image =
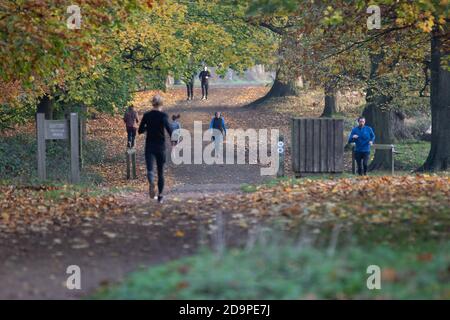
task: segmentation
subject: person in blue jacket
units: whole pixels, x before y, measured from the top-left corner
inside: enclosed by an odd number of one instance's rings
[[[219,130],[213,132],[212,140],[215,142],[215,156],[218,157],[221,155],[222,151],[222,147],[223,139],[226,135],[226,128],[225,121],[221,114],[221,112],[215,112],[215,114],[210,123],[209,129],[214,129]]]
[[[357,163],[357,169],[359,175],[367,175],[368,162],[370,154],[370,149],[373,144],[375,140],[375,135],[371,127],[365,126],[365,122],[366,122],[364,117],[360,117],[358,120],[358,126],[353,128],[349,136],[348,143],[355,142],[355,159]]]

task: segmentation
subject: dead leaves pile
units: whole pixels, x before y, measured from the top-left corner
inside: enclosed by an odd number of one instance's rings
[[[430,232],[448,232],[450,225],[450,176],[418,175],[411,176],[351,178],[328,180],[303,179],[286,181],[274,186],[261,185],[254,193],[223,194],[219,196],[214,193],[193,199],[177,198],[168,199],[162,207],[148,201],[144,193],[138,202],[130,203],[124,195],[92,194],[87,191],[75,191],[63,187],[24,187],[4,186],[0,187],[0,233],[35,231],[39,232],[96,221],[118,221],[158,226],[172,230],[175,237],[184,237],[188,230],[203,225],[211,231],[218,226],[218,212],[229,224],[245,229],[282,219],[288,228],[296,228],[304,223],[315,225],[326,223],[384,225],[402,223],[409,225],[429,226]]]
[[[430,226],[431,233],[435,229],[444,230],[450,227],[450,177],[446,176],[426,175],[395,176],[352,178],[346,178],[330,180],[303,179],[283,182],[274,187],[262,185],[258,187],[256,192],[236,195],[210,196],[186,201],[175,199],[168,203],[164,210],[168,214],[190,216],[200,220],[205,220],[210,224],[215,224],[215,217],[218,212],[225,213],[230,223],[243,228],[250,228],[269,221],[280,220],[285,221],[288,228],[296,228],[304,223],[315,225],[326,223],[349,225],[356,224],[393,224],[401,223]]]
[[[112,195],[92,195],[87,191],[72,191],[63,186],[61,187],[48,186],[42,187],[26,187],[2,186],[0,189],[0,233],[5,233],[16,232],[23,233],[28,231],[45,232],[51,228],[72,227],[80,223],[88,222],[100,218],[104,220],[108,220],[124,212],[125,208],[123,204],[119,203],[117,197]]]
[[[444,176],[416,175],[418,176],[378,177],[353,178],[330,180],[315,180],[307,179],[283,183],[273,188],[262,188],[253,194],[240,196],[236,204],[232,205],[232,211],[242,211],[246,206],[248,213],[261,216],[283,216],[289,219],[295,224],[302,221],[317,222],[339,221],[345,223],[393,223],[407,221],[421,224],[434,222],[434,218],[442,218],[449,220],[450,208],[450,177]]]

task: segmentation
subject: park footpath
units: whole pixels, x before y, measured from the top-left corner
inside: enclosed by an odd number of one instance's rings
[[[220,199],[241,194],[241,185],[261,183],[264,179],[257,164],[234,164],[216,165],[196,164],[180,165],[168,164],[167,173],[169,182],[165,204],[161,206],[147,198],[145,180],[140,176],[138,191],[121,192],[118,196],[123,213],[107,219],[83,217],[73,226],[64,225],[16,234],[1,234],[0,239],[0,284],[0,299],[78,299],[90,294],[100,286],[118,282],[128,273],[141,267],[160,263],[195,253],[200,246],[209,245],[213,247],[216,227],[228,223],[226,203],[220,204]],[[242,106],[263,93],[266,88],[256,88],[255,92],[249,94],[248,88],[212,88],[209,100],[180,101],[170,106],[165,106],[164,111],[170,115],[180,113],[183,128],[192,130],[194,121],[201,121],[207,126],[216,111],[222,111],[229,128],[277,128],[286,126],[287,118],[264,114]],[[238,245],[247,235],[247,225],[240,220],[227,228],[226,245]],[[69,290],[66,285],[68,266],[79,266],[81,273],[81,289]],[[144,160],[142,149],[138,154],[139,173],[142,177]],[[137,143],[142,145],[143,137],[139,137]],[[144,102],[141,111],[146,109]]]

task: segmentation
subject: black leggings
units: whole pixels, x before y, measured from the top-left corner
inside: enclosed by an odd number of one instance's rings
[[[164,187],[164,164],[166,160],[165,154],[165,150],[146,149],[145,156],[146,163],[147,167],[147,175],[149,183],[152,184],[154,183],[154,170],[153,165],[154,159],[156,159],[156,163],[158,178],[158,190],[160,195],[162,194]]]
[[[369,155],[370,157],[370,152],[355,152],[355,158],[357,165],[358,174],[361,175],[365,175],[367,174]]]
[[[208,82],[202,82],[201,85],[202,92],[202,96],[207,98],[208,96],[208,90],[209,86]]]
[[[190,82],[186,84],[187,90],[187,94],[188,98],[193,98],[193,93],[194,83],[192,82]]]

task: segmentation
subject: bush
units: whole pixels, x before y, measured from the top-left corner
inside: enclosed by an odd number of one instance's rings
[[[25,134],[18,134],[12,137],[2,137],[0,140],[0,179],[8,179],[22,177],[29,179],[33,176],[36,176],[36,152],[37,148],[35,138],[32,136]]]
[[[2,137],[0,141],[0,180],[13,180],[17,183],[33,183],[37,182],[37,143],[34,135],[20,133],[14,136]],[[48,179],[57,182],[63,182],[68,181],[70,169],[70,152],[68,146],[68,142],[64,140],[50,140],[46,142],[46,151],[47,173]],[[85,165],[98,165],[106,160],[106,152],[102,141],[96,140],[88,140],[84,146],[84,160]],[[81,180],[85,183],[92,183],[97,184],[102,182],[102,176],[83,169]]]
[[[448,254],[450,247],[448,242],[445,246],[431,248],[413,250],[395,249],[388,247],[367,248],[351,247],[344,248],[331,255],[326,250],[290,245],[259,246],[249,251],[235,249],[218,256],[210,252],[204,253],[133,273],[121,284],[111,287],[102,288],[93,298],[102,299],[300,299],[308,298],[327,299],[343,298],[360,299],[376,298],[393,299],[450,299],[450,276],[448,268],[450,261]],[[374,264],[382,269],[381,290],[368,290],[366,285],[368,276],[366,272],[368,266]]]

